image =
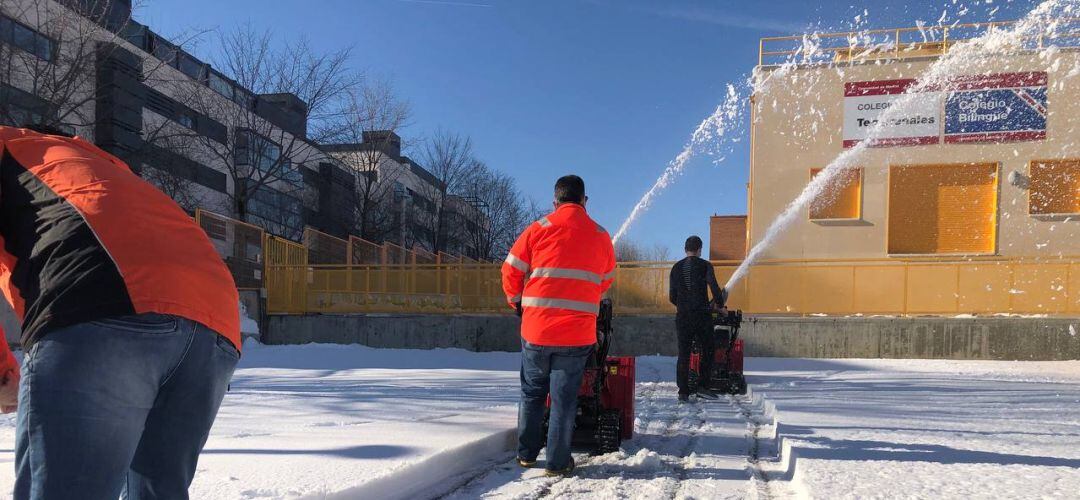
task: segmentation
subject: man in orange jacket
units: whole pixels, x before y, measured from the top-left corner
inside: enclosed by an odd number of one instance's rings
[[[543,424],[546,398],[552,396],[547,441],[547,475],[570,475],[575,465],[569,451],[577,408],[577,397],[587,358],[596,342],[596,323],[601,297],[613,283],[615,263],[614,249],[607,231],[592,220],[585,211],[587,200],[583,179],[573,174],[559,178],[555,186],[554,212],[529,225],[514,244],[502,267],[502,283],[508,302],[522,317],[521,331],[522,341],[521,393],[518,428],[518,463],[524,467],[533,467],[544,443]]]
[[[128,499],[186,498],[198,458],[238,360],[240,345],[238,294],[230,273],[204,232],[171,199],[134,174],[122,161],[86,141],[54,132],[0,127],[0,287],[22,322],[21,343],[25,354],[20,372],[5,342],[0,343],[0,407],[18,406],[15,443],[15,499],[117,499],[124,490]],[[10,398],[18,386],[18,401]]]

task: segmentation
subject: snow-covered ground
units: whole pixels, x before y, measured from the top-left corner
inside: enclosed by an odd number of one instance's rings
[[[756,391],[777,407],[782,458],[776,462],[776,441],[763,439],[761,468],[768,483],[760,486],[766,493],[775,486],[812,498],[1077,498],[1080,494],[1080,362],[1000,362],[917,360],[816,360],[756,359],[749,361],[750,381]],[[761,435],[771,437],[771,426],[766,425]]]
[[[413,498],[444,482],[449,490],[457,476],[475,468],[477,461],[503,456],[515,434],[519,355],[512,353],[474,354],[459,350],[380,350],[357,346],[314,345],[300,346],[265,346],[249,341],[201,458],[190,496],[200,500],[275,498]],[[0,417],[0,491],[9,496],[14,480],[13,461],[14,417]]]
[[[636,436],[621,452],[598,457],[578,454],[579,474],[567,479],[545,478],[539,469],[522,470],[512,463],[518,377],[517,353],[473,353],[457,350],[380,350],[357,346],[265,346],[249,344],[199,465],[191,496],[198,499],[299,498],[572,498],[868,498],[1075,497],[1080,488],[1080,363],[748,359],[753,396],[679,405],[674,399],[673,358],[639,357]],[[0,418],[0,491],[11,491],[13,418]]]

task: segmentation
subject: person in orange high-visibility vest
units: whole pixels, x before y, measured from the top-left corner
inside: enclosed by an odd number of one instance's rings
[[[205,232],[172,199],[141,178],[125,162],[85,140],[45,126],[31,129],[0,126],[0,290],[20,321],[20,341],[24,354],[20,368],[6,343],[0,344],[0,412],[17,411],[14,436],[14,500],[119,499],[186,499],[200,455],[240,357],[241,344],[239,298],[233,277]]]
[[[546,467],[548,475],[569,475],[574,469],[570,446],[577,406],[577,395],[587,359],[596,341],[596,320],[601,298],[611,285],[614,277],[615,259],[613,246],[608,232],[587,215],[584,182],[579,176],[569,175],[558,179],[555,186],[554,212],[529,225],[513,245],[502,267],[502,283],[509,304],[521,314],[522,357],[518,436],[518,463],[524,467],[533,467],[543,444],[543,423],[546,398],[551,395]]]

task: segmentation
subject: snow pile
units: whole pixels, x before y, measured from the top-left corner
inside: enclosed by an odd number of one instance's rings
[[[239,304],[240,324],[241,334],[244,336],[258,336],[260,332],[258,323],[249,316],[246,306],[242,300]]]

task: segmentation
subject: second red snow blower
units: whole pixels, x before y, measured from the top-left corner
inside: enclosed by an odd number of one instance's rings
[[[635,415],[634,409],[635,387],[635,358],[630,356],[608,356],[611,345],[613,329],[612,324],[613,308],[610,300],[606,299],[601,302],[597,322],[597,344],[587,363],[578,396],[578,401],[572,445],[580,449],[587,449],[594,454],[602,454],[618,451],[622,441],[632,438]],[[545,415],[544,436],[547,434],[547,415]],[[547,403],[550,409],[550,396]]]
[[[690,359],[689,382],[692,390],[700,384],[706,384],[706,388],[724,394],[740,395],[746,393],[747,386],[743,370],[744,364],[743,341],[737,337],[742,320],[741,310],[729,311],[723,309],[713,313],[713,337],[715,349],[713,353],[704,353],[700,342],[695,341],[692,346],[692,351]],[[702,356],[712,355],[714,360],[710,374],[701,374]]]

